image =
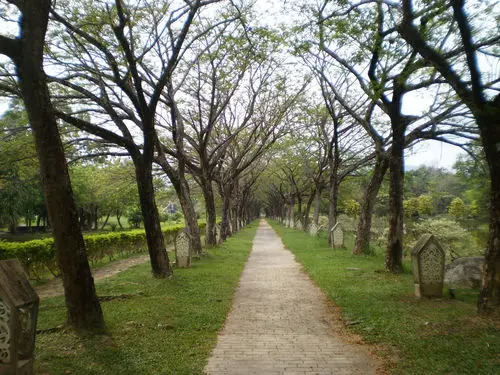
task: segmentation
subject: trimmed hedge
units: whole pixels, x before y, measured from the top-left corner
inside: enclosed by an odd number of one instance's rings
[[[59,273],[55,256],[55,244],[53,238],[46,239],[34,240],[23,242],[9,242],[0,240],[0,259],[18,258],[23,265],[31,278],[37,279],[47,271],[55,275]],[[147,251],[146,238],[144,230],[139,229],[120,232],[112,232],[104,234],[95,234],[85,235],[84,238],[88,258],[91,263],[97,262],[103,259],[107,256],[111,259],[117,255],[142,253]],[[166,244],[170,244],[174,242],[176,236],[183,227],[182,225],[175,225],[162,229]],[[200,231],[204,231],[205,223],[199,223]]]

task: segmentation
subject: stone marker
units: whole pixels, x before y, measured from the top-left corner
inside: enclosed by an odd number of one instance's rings
[[[316,224],[312,223],[309,226],[309,234],[314,237],[318,235],[318,226]]]
[[[441,297],[442,293],[444,277],[445,253],[438,241],[432,234],[423,234],[411,252],[415,292],[416,297]]]
[[[337,222],[331,231],[332,231],[332,247],[335,248],[343,248],[344,246],[344,235],[342,225],[338,222]]]
[[[221,243],[221,232],[220,225],[216,224],[215,227],[215,231],[216,243],[219,244]]]
[[[484,263],[484,257],[464,257],[456,259],[445,267],[445,272],[444,283],[454,286],[460,286],[472,288],[480,288],[482,281],[482,274]]]
[[[303,226],[301,221],[297,221],[296,228],[297,230],[301,231],[303,230]]]
[[[34,373],[33,366],[35,346],[35,338],[39,299],[37,294],[30,284],[20,262],[16,259],[0,261],[0,375],[30,375]]]
[[[191,260],[190,239],[188,233],[183,230],[177,234],[175,242],[176,258],[176,266],[180,268],[186,268],[191,266]]]

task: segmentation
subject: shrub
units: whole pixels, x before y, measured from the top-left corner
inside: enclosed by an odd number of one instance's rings
[[[465,256],[477,255],[481,254],[475,245],[472,234],[465,229],[459,224],[453,220],[446,218],[434,218],[418,222],[408,229],[406,238],[407,250],[411,250],[416,243],[420,236],[426,233],[431,233],[438,239],[446,253],[447,261],[451,261],[457,258]]]
[[[349,217],[357,218],[361,212],[360,203],[353,199],[350,199],[345,202],[344,208],[346,213]]]
[[[25,242],[14,242],[0,241],[0,259],[18,258],[24,266],[30,277],[39,279],[43,273],[49,272],[55,275],[58,274],[57,264],[55,256],[55,245],[52,237],[47,239],[27,241]],[[107,256],[111,259],[117,255],[141,253],[147,251],[146,238],[144,230],[139,229],[119,232],[114,232],[103,234],[86,235],[84,238],[88,258],[91,264],[101,260]],[[166,244],[173,243],[176,236],[182,228],[182,225],[173,225],[162,228]],[[205,230],[206,223],[202,222],[198,224],[201,232]]]

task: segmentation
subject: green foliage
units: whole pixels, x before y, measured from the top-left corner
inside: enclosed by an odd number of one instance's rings
[[[465,218],[467,213],[467,210],[464,202],[461,198],[457,197],[453,199],[448,208],[448,212],[451,217],[458,221]]]
[[[406,239],[408,244],[407,249],[413,248],[420,236],[427,233],[431,233],[438,239],[446,253],[447,260],[448,262],[463,256],[481,255],[481,251],[476,247],[472,234],[465,229],[456,221],[445,218],[434,218],[417,222],[407,229],[407,237]]]
[[[175,374],[182,375],[201,374],[208,358],[216,343],[217,335],[224,323],[232,303],[233,296],[245,263],[249,255],[257,226],[256,221],[230,238],[222,245],[207,249],[207,255],[198,261],[194,261],[191,268],[177,269],[172,279],[152,279],[149,263],[142,264],[96,284],[98,296],[131,296],[101,302],[109,335],[86,337],[65,330],[37,335],[35,373],[65,374],[70,368],[73,375],[100,375]],[[65,315],[64,300],[63,296],[42,300],[38,320],[38,329],[52,328],[64,323]]]
[[[418,212],[420,216],[428,216],[432,214],[433,212],[433,201],[431,196],[427,195],[420,195],[418,198]]]
[[[407,219],[413,219],[420,218],[432,215],[434,207],[432,196],[423,194],[418,197],[413,197],[409,199],[403,201],[404,214]]]
[[[0,241],[0,259],[17,258],[22,262],[31,277],[37,279],[43,274],[48,271],[54,274],[58,273],[55,258],[55,245],[52,237],[47,239],[27,241],[25,242],[14,242]],[[144,230],[128,230],[130,231],[114,232],[103,234],[86,235],[84,238],[88,258],[90,262],[96,262],[101,260],[105,257],[109,257],[120,256],[125,253],[130,254],[142,253],[146,251],[146,238]],[[165,227],[162,228],[166,243],[173,243],[174,238],[183,226],[179,224]],[[199,223],[200,231],[204,230],[206,223]]]
[[[90,164],[83,164],[73,165],[70,170],[71,174],[71,179],[77,206],[90,214],[97,207],[99,217],[107,215],[115,215],[122,216],[129,210],[134,210],[138,202],[138,195],[134,169],[131,163],[116,162],[114,163]],[[141,222],[133,221],[134,226]]]
[[[141,223],[142,223],[143,219],[141,208],[138,206],[137,206],[130,208],[127,212],[127,216],[129,224],[130,224],[136,228],[139,228]]]
[[[353,199],[349,199],[349,200],[345,202],[344,208],[345,212],[348,216],[353,217],[355,218],[359,216],[361,210],[359,202]]]
[[[35,150],[34,140],[29,127],[26,113],[17,103],[13,103],[10,109],[1,116],[0,121],[0,175],[0,226],[8,225],[11,232],[15,232],[16,226],[22,217],[28,221],[36,215],[41,215],[45,213],[39,178],[39,168]]]
[[[445,374],[498,374],[500,369],[497,353],[500,349],[500,335],[494,320],[478,317],[476,311],[477,291],[468,289],[455,289],[456,299],[452,300],[446,297],[438,300],[426,299],[416,299],[413,294],[413,280],[410,271],[397,275],[380,271],[384,263],[383,251],[375,252],[375,256],[352,255],[349,250],[335,250],[330,248],[325,237],[313,238],[301,232],[285,229],[275,223],[271,223],[281,237],[284,243],[294,254],[304,269],[341,311],[344,320],[348,325],[348,329],[361,336],[366,342],[377,345],[375,349],[378,355],[387,360],[398,358],[390,366],[390,373],[396,375]],[[406,270],[411,269],[406,262]]]
[[[475,155],[474,159],[470,157],[460,157],[454,166],[457,177],[461,179],[465,185],[465,189],[460,195],[465,201],[467,203],[471,205],[471,212],[472,216],[476,217],[479,222],[486,222],[488,217],[489,196],[490,188],[490,180],[487,166],[483,151],[482,149],[475,147],[473,151]]]
[[[413,197],[414,198],[407,199],[403,201],[403,206],[405,217],[408,219],[414,217],[418,217],[418,212],[419,202],[417,198]]]
[[[184,217],[181,211],[177,211],[171,214],[165,214],[162,221],[174,222],[178,222],[180,223],[183,219]]]

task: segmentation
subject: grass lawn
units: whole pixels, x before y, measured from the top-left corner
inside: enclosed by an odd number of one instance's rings
[[[191,375],[200,374],[216,341],[217,334],[224,322],[243,267],[249,254],[258,223],[255,221],[222,245],[208,250],[208,255],[197,261],[188,269],[175,269],[172,280],[160,280],[151,278],[150,264],[143,264],[97,284],[98,296],[123,296],[102,303],[109,335],[82,337],[71,331],[60,331],[37,334],[36,372],[40,374],[108,374],[132,375],[145,374],[182,374]],[[42,300],[39,315],[38,329],[47,329],[63,324],[65,311],[63,297]]]
[[[409,263],[405,264],[406,272],[397,276],[382,271],[384,262],[381,250],[376,251],[376,255],[364,256],[352,256],[353,238],[346,237],[347,249],[335,250],[329,248],[325,237],[313,238],[306,233],[284,228],[276,222],[268,221],[282,238],[284,243],[294,254],[305,270],[335,304],[342,308],[344,319],[349,329],[362,336],[366,342],[378,345],[380,349],[379,354],[387,360],[393,362],[389,369],[392,374],[451,374],[500,374],[500,320],[491,318],[481,318],[476,315],[476,304],[478,291],[467,289],[456,290],[456,299],[445,297],[439,300],[417,299],[413,296],[413,281]]]

